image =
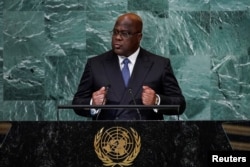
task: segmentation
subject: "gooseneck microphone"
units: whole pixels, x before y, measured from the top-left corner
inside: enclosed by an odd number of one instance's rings
[[[104,105],[107,99],[107,95],[110,87],[109,83],[106,87],[105,85],[105,89],[106,93],[105,94],[102,102],[101,105]],[[101,108],[97,114],[96,119],[97,121],[98,119],[98,118],[101,112]]]
[[[107,85],[106,87],[105,85],[105,90],[106,92],[103,99],[102,104],[103,106],[106,101],[107,97],[107,96],[110,86],[111,85]]]
[[[134,95],[131,88],[128,89],[128,90],[132,98],[134,105],[137,105],[137,103],[136,103]],[[141,114],[139,109],[137,107],[136,110],[139,116],[139,120],[141,120]]]

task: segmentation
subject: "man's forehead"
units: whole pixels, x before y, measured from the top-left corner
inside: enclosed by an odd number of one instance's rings
[[[125,23],[121,24],[116,24],[114,28],[119,29],[130,29],[134,27],[132,24],[128,24]]]
[[[118,20],[115,25],[115,28],[121,28],[130,29],[134,27],[135,27],[135,26],[134,22],[126,20],[122,20],[120,21]]]

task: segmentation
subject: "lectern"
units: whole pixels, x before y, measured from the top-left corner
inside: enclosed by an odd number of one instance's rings
[[[130,166],[137,167],[147,167],[151,166],[160,167],[168,166],[172,167],[197,166],[207,167],[208,155],[209,151],[222,151],[231,150],[228,140],[221,126],[221,122],[211,121],[86,121],[82,122],[58,121],[50,122],[45,121],[41,122],[5,122],[5,125],[9,124],[10,128],[1,144],[0,153],[0,166],[7,166],[63,167],[69,166],[78,167],[97,167],[101,166],[120,167]]]

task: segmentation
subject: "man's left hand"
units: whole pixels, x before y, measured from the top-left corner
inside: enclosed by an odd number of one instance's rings
[[[155,91],[148,86],[143,86],[142,89],[143,89],[142,92],[142,103],[145,105],[154,105],[156,100],[156,95]]]

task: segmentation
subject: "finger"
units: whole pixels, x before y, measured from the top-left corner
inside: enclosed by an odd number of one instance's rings
[[[102,91],[106,89],[104,86],[99,89],[101,91]]]
[[[147,86],[143,86],[143,91],[150,92],[154,91],[151,87]]]
[[[104,96],[102,95],[97,96],[93,97],[94,104],[99,104],[97,105],[103,104],[105,100],[104,101]]]
[[[105,94],[106,93],[105,88],[106,87],[101,87],[100,89],[95,92],[94,91],[94,95],[98,95]]]
[[[149,89],[151,87],[144,85],[142,86],[143,90]]]
[[[142,94],[149,95],[154,95],[155,93],[156,92],[152,89],[147,89],[141,93],[144,93]]]
[[[105,88],[106,87],[102,87],[97,91],[99,95],[100,94],[105,94],[106,93]]]

